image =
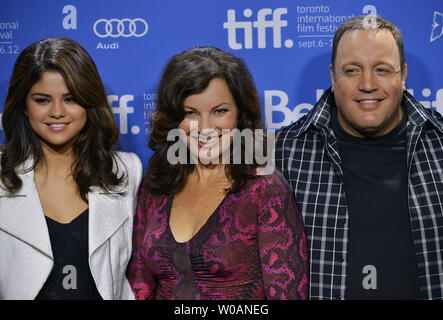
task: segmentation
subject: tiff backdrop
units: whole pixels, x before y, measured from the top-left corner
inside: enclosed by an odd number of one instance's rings
[[[403,33],[408,70],[407,89],[427,107],[435,109],[443,114],[443,0],[435,0],[223,0],[93,0],[0,0],[0,117],[2,112],[13,65],[19,53],[29,44],[50,36],[66,36],[72,38],[85,47],[95,61],[105,86],[121,134],[120,143],[123,150],[138,153],[145,167],[152,152],[146,147],[149,130],[149,118],[155,109],[156,88],[164,65],[173,54],[198,45],[212,45],[228,51],[244,59],[255,80],[260,97],[264,123],[271,130],[292,123],[310,110],[324,90],[330,86],[329,69],[333,35],[340,23],[351,16],[376,13],[397,24]],[[0,130],[0,144],[3,138]]]

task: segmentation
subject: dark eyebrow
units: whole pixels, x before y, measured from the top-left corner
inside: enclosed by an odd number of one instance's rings
[[[215,106],[211,107],[211,110],[213,110],[223,105],[227,105],[231,106],[231,104],[227,102],[223,102]],[[192,110],[196,110],[197,109],[191,106],[187,106],[185,105],[182,107],[192,109]]]
[[[41,93],[32,93],[31,96],[37,96],[38,95],[39,96],[50,97],[50,95]]]
[[[342,67],[345,67],[351,65],[360,67],[362,65],[357,61],[350,60],[350,61],[343,63]],[[384,65],[392,66],[394,68],[396,67],[388,61],[381,61],[381,60],[374,63],[375,66]]]
[[[51,95],[43,93],[35,92],[37,93],[32,93],[31,96],[35,96],[35,95],[47,97],[51,97]],[[73,94],[67,93],[66,93],[62,95],[63,97],[70,96]]]

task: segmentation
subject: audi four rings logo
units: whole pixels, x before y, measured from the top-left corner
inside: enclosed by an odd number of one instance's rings
[[[101,38],[112,37],[116,38],[121,36],[122,37],[142,37],[147,33],[148,29],[148,24],[144,19],[140,18],[130,19],[126,18],[122,19],[117,19],[100,19],[95,22],[93,28],[96,35]]]

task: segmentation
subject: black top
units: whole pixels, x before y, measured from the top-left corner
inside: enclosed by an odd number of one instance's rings
[[[59,223],[45,216],[48,228],[54,260],[54,266],[47,280],[37,296],[35,300],[100,300],[102,299],[97,289],[89,267],[88,258],[88,209],[87,209],[68,224]]]
[[[347,272],[345,298],[350,299],[419,299],[418,273],[413,245],[408,205],[408,181],[406,157],[406,139],[407,117],[405,111],[401,121],[393,130],[384,136],[371,139],[364,139],[353,136],[343,130],[338,121],[336,108],[331,108],[331,125],[337,138],[344,176],[346,197],[349,211]]]

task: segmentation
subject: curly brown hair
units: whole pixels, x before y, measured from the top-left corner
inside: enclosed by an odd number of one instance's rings
[[[211,80],[218,78],[225,80],[238,108],[237,127],[240,131],[244,129],[262,129],[260,102],[253,79],[245,63],[238,57],[214,47],[197,47],[182,52],[172,57],[165,67],[158,87],[156,111],[151,121],[151,130],[149,146],[154,152],[148,163],[149,167],[146,173],[145,182],[152,193],[166,194],[179,192],[184,185],[188,176],[195,168],[194,164],[171,164],[167,159],[167,150],[176,142],[167,140],[168,131],[178,128],[185,115],[183,102],[188,96],[201,93],[207,88]],[[247,180],[256,176],[257,164],[254,159],[253,164],[246,164],[244,160],[239,164],[225,164],[225,171],[227,175],[233,182],[230,191],[234,192],[239,190]],[[242,157],[245,157],[245,146],[242,140]]]

